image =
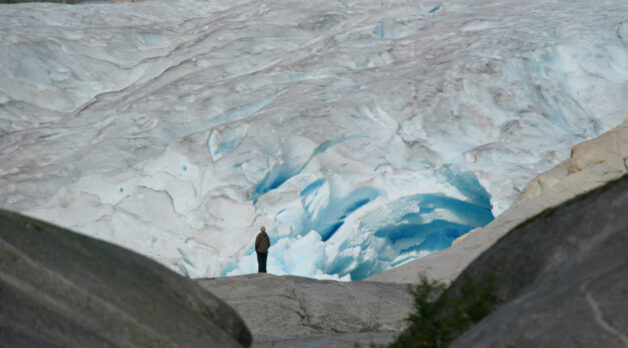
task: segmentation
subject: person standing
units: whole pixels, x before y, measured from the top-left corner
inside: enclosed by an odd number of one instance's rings
[[[255,243],[255,249],[257,254],[258,266],[258,273],[266,273],[266,267],[268,251],[271,243],[268,235],[265,230],[265,226],[261,226],[260,231],[256,238]]]

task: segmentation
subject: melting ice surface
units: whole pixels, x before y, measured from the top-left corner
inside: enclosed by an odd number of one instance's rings
[[[350,1],[223,1],[165,0],[134,3],[66,5],[44,4],[0,5],[0,207],[32,214],[92,236],[131,248],[191,277],[243,274],[257,270],[252,245],[259,225],[266,225],[271,237],[269,272],[326,278],[359,279],[448,246],[455,237],[486,223],[510,205],[520,189],[534,176],[568,158],[570,146],[600,134],[628,118],[628,2],[621,0],[556,0]]]

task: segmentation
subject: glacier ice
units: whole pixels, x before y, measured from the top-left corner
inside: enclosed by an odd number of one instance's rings
[[[488,222],[512,203],[519,190],[533,177],[567,158],[570,146],[604,132],[628,118],[628,3],[622,0],[576,1],[507,0],[397,1],[324,0],[313,3],[290,0],[243,1],[159,0],[135,3],[45,4],[0,5],[0,207],[20,211],[141,252],[190,277],[229,275],[256,271],[252,244],[259,225],[266,225],[273,243],[268,260],[269,272],[341,279],[358,279],[448,246],[455,237]]]

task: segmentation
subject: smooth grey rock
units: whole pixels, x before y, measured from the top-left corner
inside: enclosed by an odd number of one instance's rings
[[[549,209],[511,231],[473,262],[452,285],[453,292],[459,286],[461,278],[467,276],[482,282],[492,270],[497,272],[497,293],[506,302],[502,307],[473,327],[453,343],[453,347],[628,347],[628,175],[619,180],[612,182],[590,193],[579,196],[553,209]]]
[[[14,213],[0,210],[0,346],[15,347],[49,347],[58,346],[71,347],[238,347],[250,345],[251,335],[241,318],[232,308],[192,281],[177,274],[149,259],[122,248]]]
[[[374,333],[368,332],[366,333],[330,333],[306,335],[267,339],[259,343],[254,344],[254,348],[292,348],[296,347],[303,348],[338,348],[349,347],[353,348],[360,347],[368,347],[372,344],[381,345],[385,345],[393,341],[398,336],[399,332],[378,332]]]
[[[406,319],[411,312],[413,300],[407,284],[399,284],[368,282],[343,282],[323,280],[292,276],[276,276],[268,274],[253,274],[244,276],[198,280],[199,284],[210,290],[235,308],[241,315],[254,336],[254,346],[259,347],[353,347],[355,343],[363,344],[376,343],[383,344],[392,341],[397,334],[407,327]]]

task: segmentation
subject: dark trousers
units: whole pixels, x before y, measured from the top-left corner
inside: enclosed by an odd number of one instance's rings
[[[264,273],[268,272],[266,270],[267,256],[268,254],[267,253],[263,253],[257,252],[258,268],[258,273]]]

